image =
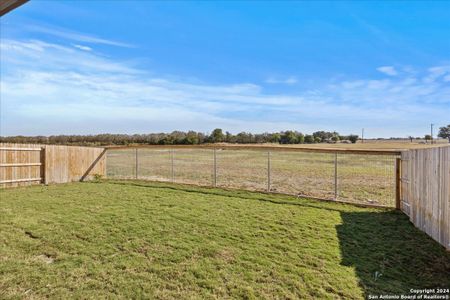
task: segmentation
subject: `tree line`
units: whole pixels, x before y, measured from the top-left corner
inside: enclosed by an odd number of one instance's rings
[[[224,132],[221,128],[216,128],[209,134],[193,131],[184,132],[182,131],[174,131],[170,133],[128,134],[108,134],[86,135],[63,135],[41,136],[18,136],[0,137],[0,142],[7,143],[25,143],[48,144],[75,145],[122,145],[139,144],[162,145],[190,145],[212,143],[230,143],[245,144],[268,143],[293,144],[307,144],[329,142],[347,141],[349,143],[355,143],[359,139],[359,135],[341,135],[337,132],[317,131],[311,134],[304,134],[300,132],[291,130],[279,132],[254,134],[246,132],[235,134],[228,132]],[[440,128],[438,136],[450,140],[450,124]],[[426,135],[424,139],[431,139],[431,136]],[[410,137],[411,141],[416,138]]]
[[[174,131],[170,133],[128,134],[108,134],[86,135],[63,135],[41,136],[18,136],[0,137],[0,142],[7,143],[25,143],[48,144],[75,145],[122,145],[139,144],[162,145],[190,145],[212,143],[232,143],[245,144],[268,143],[293,144],[307,144],[329,142],[347,141],[354,144],[358,139],[358,135],[350,135],[344,136],[336,132],[318,131],[311,134],[306,134],[296,131],[284,131],[280,132],[255,134],[247,132],[243,132],[236,134],[225,132],[218,127],[209,134],[193,131],[184,132],[182,131]]]

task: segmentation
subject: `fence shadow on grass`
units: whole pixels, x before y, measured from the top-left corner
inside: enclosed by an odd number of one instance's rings
[[[424,233],[413,226],[405,215],[397,211],[375,212],[345,212],[341,211],[342,224],[336,227],[339,240],[342,259],[341,264],[353,267],[359,279],[359,284],[365,292],[366,299],[369,295],[390,294],[408,294],[410,288],[425,288],[450,287],[450,253]]]
[[[106,182],[110,184],[114,184],[128,186],[134,186],[152,189],[160,189],[162,188],[179,192],[193,193],[224,197],[239,198],[243,200],[254,200],[264,202],[268,202],[279,205],[289,205],[298,206],[321,209],[331,210],[339,212],[345,210],[345,205],[353,205],[350,203],[346,203],[334,202],[330,200],[326,200],[314,199],[302,196],[296,197],[292,195],[266,193],[254,191],[250,191],[233,189],[229,190],[221,188],[204,187],[198,186],[178,184],[164,183],[160,182],[156,183],[149,181],[119,180],[119,181],[107,179],[96,183]],[[391,208],[384,208],[380,207],[379,210],[391,210]],[[341,207],[338,205],[344,205]]]
[[[116,181],[106,180],[109,184],[129,185],[152,189],[166,189],[191,193],[199,193],[214,196],[240,198],[244,200],[248,200],[268,202],[279,205],[290,205],[321,209],[332,210],[340,213],[342,223],[336,227],[342,259],[340,264],[353,267],[359,279],[359,283],[367,298],[369,294],[407,294],[411,288],[434,288],[439,287],[446,288],[450,287],[450,254],[438,243],[410,223],[408,217],[401,212],[390,209],[381,209],[366,211],[349,211],[347,204],[336,205],[336,203],[311,200],[306,198],[296,199],[291,196],[264,194],[245,191],[229,191],[221,189],[192,187],[188,186],[135,181]]]

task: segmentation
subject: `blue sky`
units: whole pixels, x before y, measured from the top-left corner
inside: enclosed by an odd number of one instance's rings
[[[319,130],[335,130],[344,134],[357,133],[364,127],[367,137],[422,136],[428,133],[430,122],[442,127],[450,122],[450,2],[435,2],[208,2],[100,1],[43,1],[33,0],[1,18],[1,88],[0,135],[28,135],[167,132],[175,130],[194,130],[208,132],[217,127],[236,133],[240,131],[260,132],[286,130],[296,130],[307,133]]]

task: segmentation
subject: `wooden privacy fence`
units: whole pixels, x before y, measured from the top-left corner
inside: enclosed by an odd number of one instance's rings
[[[436,148],[411,150],[402,152],[401,179],[402,183],[401,198],[402,196],[401,207],[402,211],[408,215],[413,224],[450,250],[450,146]]]
[[[105,162],[104,155],[105,151],[103,148],[70,146],[49,145],[31,144],[4,144],[0,143],[0,187],[10,187],[42,183],[46,184],[51,183],[62,183],[91,178],[94,174],[105,175]]]

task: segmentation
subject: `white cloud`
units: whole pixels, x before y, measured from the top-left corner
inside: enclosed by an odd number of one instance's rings
[[[395,76],[399,74],[393,66],[383,66],[376,69],[378,70],[378,71],[385,74],[389,76]]]
[[[244,131],[260,132],[292,129],[308,132],[320,129],[335,130],[345,133],[357,132],[356,128],[368,125],[382,132],[387,125],[394,131],[400,124],[405,128],[414,128],[419,120],[439,122],[448,120],[450,100],[450,86],[437,82],[429,84],[411,77],[397,77],[383,80],[359,79],[352,81],[343,81],[290,95],[281,93],[269,94],[260,86],[250,83],[239,83],[223,85],[213,85],[206,83],[190,83],[156,76],[133,65],[104,57],[93,52],[35,40],[29,41],[3,40],[0,46],[2,67],[1,72],[1,135],[28,134],[92,133],[107,132],[147,132],[181,130],[209,131],[218,126],[233,132]],[[413,129],[407,131],[390,132],[390,136],[415,134]]]
[[[292,85],[298,83],[298,79],[294,76],[290,76],[286,78],[270,77],[265,80],[266,83],[273,84],[283,84]]]
[[[130,44],[113,40],[101,38],[96,37],[88,34],[71,31],[64,28],[52,26],[53,27],[47,26],[42,26],[34,24],[32,25],[28,25],[24,27],[30,32],[36,32],[54,36],[74,41],[90,43],[97,44],[101,44],[120,47],[133,48],[134,46]]]
[[[427,76],[422,80],[426,83],[431,83],[443,77],[443,80],[446,81],[447,76],[443,76],[449,74],[450,76],[450,65],[441,65],[443,66],[438,66],[432,67],[428,69],[428,76]]]
[[[90,47],[76,44],[72,45],[76,48],[77,48],[81,50],[87,51],[91,51],[94,50]]]

